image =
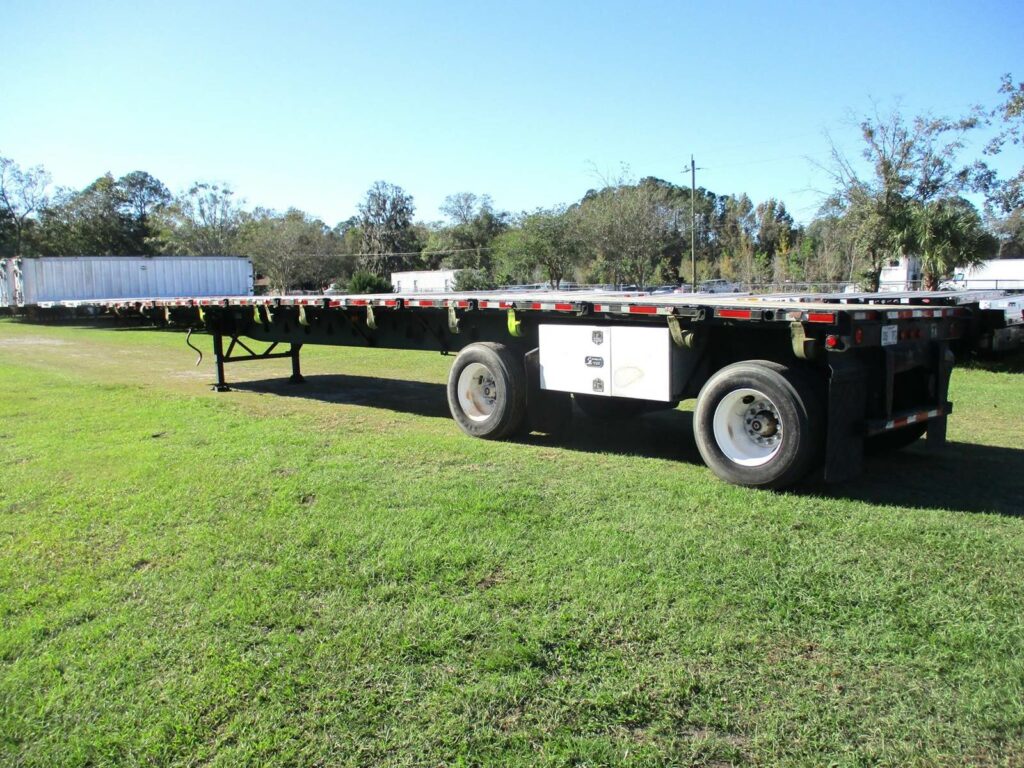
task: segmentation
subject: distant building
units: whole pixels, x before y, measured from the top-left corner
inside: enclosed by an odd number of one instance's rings
[[[391,282],[393,291],[397,293],[430,292],[446,292],[455,290],[456,277],[459,270],[425,270],[421,271],[396,272],[391,274]]]

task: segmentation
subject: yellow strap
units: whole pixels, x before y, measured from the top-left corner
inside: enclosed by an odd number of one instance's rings
[[[508,311],[507,318],[508,330],[510,334],[515,337],[519,337],[522,335],[521,322],[517,317],[514,309],[509,309]]]

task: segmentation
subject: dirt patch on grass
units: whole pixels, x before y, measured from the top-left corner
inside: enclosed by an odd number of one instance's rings
[[[0,347],[37,347],[42,346],[51,347],[70,346],[70,342],[64,340],[33,336],[21,338],[0,338]]]

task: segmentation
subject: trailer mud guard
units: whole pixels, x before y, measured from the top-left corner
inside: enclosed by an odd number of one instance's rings
[[[948,417],[953,408],[953,404],[948,401],[948,388],[952,370],[955,364],[955,356],[947,344],[941,344],[938,351],[937,392],[938,403],[944,406],[942,415],[929,420],[926,429],[927,444],[930,449],[935,449],[945,446]]]
[[[572,419],[572,401],[570,393],[541,389],[540,378],[539,349],[535,348],[526,353],[524,360],[528,382],[527,397],[527,428],[531,431],[546,433],[552,435],[559,435],[566,431]]]
[[[865,366],[857,358],[833,356],[829,361],[830,373],[828,388],[827,421],[824,472],[824,479],[828,482],[837,482],[854,478],[861,473],[864,453],[864,421],[866,408],[867,374]]]

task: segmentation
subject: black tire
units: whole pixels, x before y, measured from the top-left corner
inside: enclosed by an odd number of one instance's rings
[[[814,384],[800,372],[770,361],[746,361],[722,368],[705,383],[699,394],[694,415],[694,430],[697,446],[705,462],[719,478],[740,486],[766,488],[781,488],[794,484],[806,476],[821,455],[824,432],[824,413]],[[738,436],[726,417],[730,407],[742,409],[743,405],[756,405],[757,399],[747,400],[738,390],[756,390],[768,399],[776,411],[766,419],[738,415],[741,427],[745,418],[753,418],[746,423],[766,432],[756,434],[757,439],[777,440],[764,446],[755,443],[746,426]],[[716,411],[726,398],[731,399],[723,407],[721,428],[723,445],[719,443],[715,428]],[[748,447],[752,455],[748,457],[741,454]]]
[[[458,354],[449,376],[447,393],[450,412],[461,430],[470,436],[488,439],[500,439],[513,433],[523,424],[527,410],[527,379],[523,358],[502,344],[481,342],[469,345]],[[471,397],[469,390],[473,377],[463,378],[463,372],[471,366],[480,366],[474,369],[494,383],[493,390],[489,386],[485,399]],[[484,382],[479,379],[476,388],[483,388]],[[464,389],[460,397],[460,385]]]
[[[920,439],[927,432],[927,422],[920,422],[902,428],[871,436],[866,439],[864,445],[866,455],[880,455],[900,450],[909,446]]]

